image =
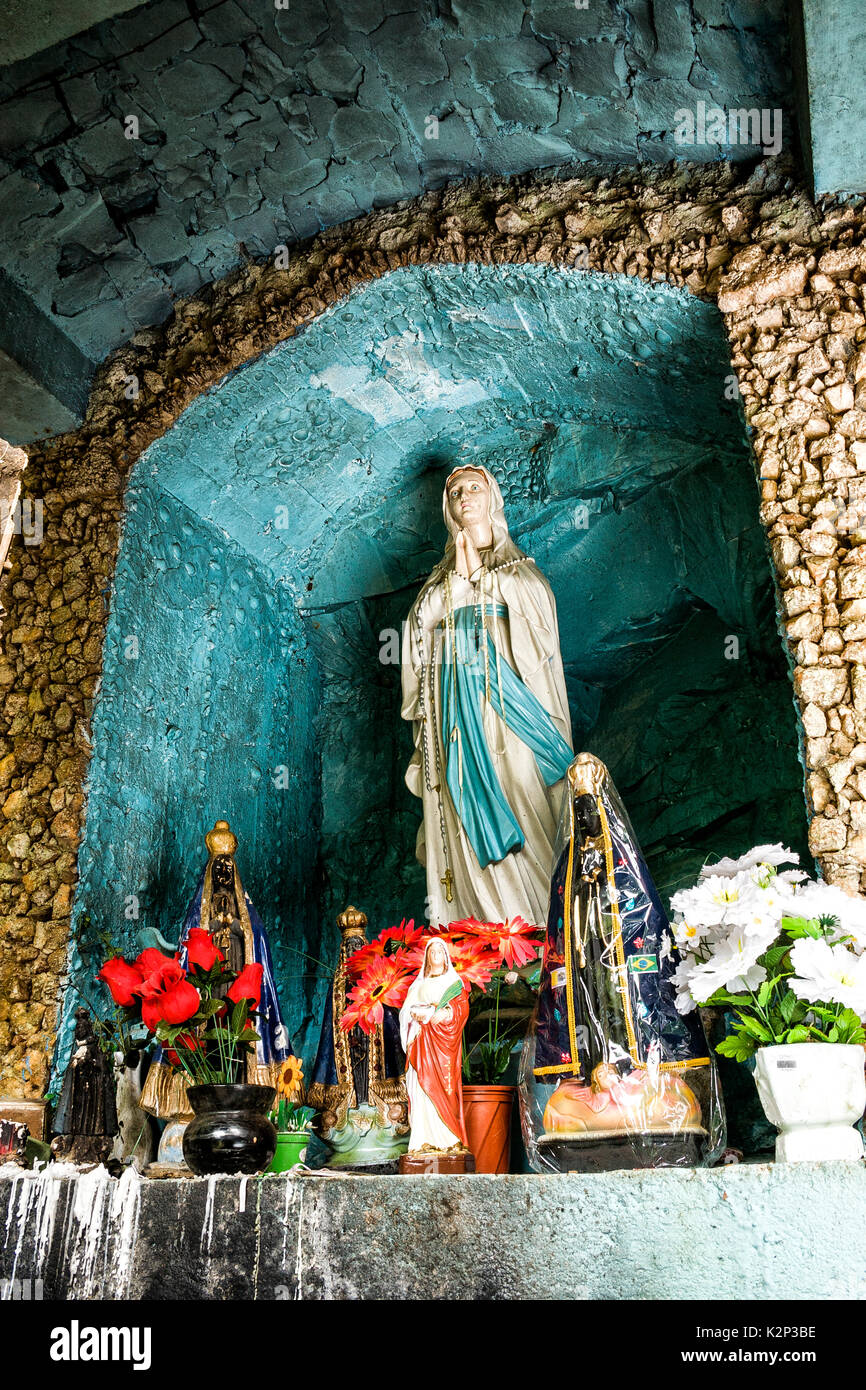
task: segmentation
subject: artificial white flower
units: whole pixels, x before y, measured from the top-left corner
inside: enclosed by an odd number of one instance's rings
[[[866,1014],[866,956],[855,954],[843,945],[831,946],[825,939],[803,938],[796,941],[791,950],[791,962],[796,973],[789,981],[790,987],[799,998],[807,1002],[831,1005],[836,1004],[853,1009],[862,1019]]]
[[[710,929],[724,925],[729,919],[729,915],[739,902],[743,893],[754,891],[754,885],[747,881],[717,876],[702,877],[697,885],[674,895],[671,901],[672,909],[694,928],[705,933]]]
[[[810,881],[801,885],[792,896],[790,908],[787,915],[801,916],[808,919],[824,916],[833,916],[839,919],[840,929],[853,937],[858,951],[866,950],[866,902],[863,898],[851,896],[839,888],[822,881]]]
[[[776,867],[782,864],[790,863],[799,864],[799,856],[779,843],[774,845],[759,845],[737,859],[724,858],[716,863],[704,865],[701,871],[701,879],[712,876],[731,877],[744,870],[749,870],[759,865],[764,864]]]
[[[768,977],[765,968],[757,964],[757,959],[768,948],[775,936],[775,929],[769,937],[767,932],[748,935],[743,931],[735,930],[730,936],[714,946],[709,960],[696,966],[691,978],[691,991],[697,1002],[702,1005],[718,989],[724,989],[732,993],[740,993],[757,988]]]
[[[695,968],[694,961],[684,957],[670,979],[676,991],[675,1005],[679,1013],[684,1015],[696,1009],[696,1002],[691,991],[691,983]]]

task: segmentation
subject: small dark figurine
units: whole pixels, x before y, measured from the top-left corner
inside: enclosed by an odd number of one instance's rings
[[[99,1046],[88,1010],[82,1007],[77,1010],[73,1052],[65,1074],[54,1124],[56,1136],[50,1147],[55,1157],[79,1164],[103,1164],[108,1162],[118,1128],[115,1099],[115,1084],[111,1062]]]

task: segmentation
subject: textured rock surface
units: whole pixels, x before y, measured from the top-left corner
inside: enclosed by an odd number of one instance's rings
[[[114,566],[124,478],[135,460],[205,388],[309,322],[352,289],[397,266],[468,261],[578,266],[671,283],[708,296],[746,291],[726,315],[734,363],[761,470],[762,517],[770,533],[799,705],[812,732],[803,731],[814,846],[829,877],[856,891],[866,860],[860,808],[866,795],[862,618],[866,601],[860,509],[866,496],[859,396],[866,376],[862,286],[866,271],[861,207],[814,207],[776,164],[743,177],[728,166],[655,171],[616,180],[601,176],[463,184],[324,234],[277,265],[250,264],[205,294],[181,304],[165,329],[141,334],[100,373],[83,429],[34,450],[24,486],[45,504],[45,537],[38,548],[12,544],[12,572],[4,590],[6,658],[0,666],[4,701],[0,774],[5,795],[0,843],[0,922],[6,941],[0,968],[0,1048],[4,1057],[3,1090],[42,1093],[63,974],[90,737],[91,707],[100,672],[108,587]],[[825,400],[825,389],[848,383],[856,404],[839,415]]]
[[[42,1279],[45,1299],[96,1298],[199,1300],[442,1299],[766,1299],[861,1299],[866,1273],[862,1231],[866,1216],[866,1172],[861,1164],[828,1163],[595,1175],[440,1178],[224,1178],[129,1184],[92,1174],[76,1199],[76,1181],[45,1175],[40,1179],[0,1180],[1,1278]]]
[[[0,72],[0,235],[9,274],[93,362],[126,341],[135,330],[166,319],[176,301],[226,273],[244,259],[460,176],[520,172],[583,159],[625,162],[756,157],[755,145],[676,145],[677,110],[702,102],[729,108],[790,108],[786,23],[783,0],[736,0],[709,6],[647,5],[630,0],[595,0],[583,11],[570,0],[456,0],[450,4],[427,0],[293,0],[282,6],[250,0],[187,5],[186,0],[155,1]],[[784,145],[790,151],[794,123],[786,117]]]
[[[384,276],[197,401],[139,460],[130,488],[94,729],[87,824],[76,909],[134,937],[142,925],[174,933],[190,896],[205,823],[225,814],[241,837],[241,871],[271,932],[283,1002],[296,1045],[313,1061],[325,979],[303,976],[299,950],[326,961],[336,950],[334,918],[348,900],[361,902],[376,928],[408,916],[424,920],[426,884],[413,852],[421,809],[402,784],[412,736],[400,717],[399,632],[413,599],[444,545],[440,490],[450,460],[483,460],[501,481],[512,531],[530,550],[553,585],[577,742],[604,756],[629,805],[658,882],[671,892],[712,853],[739,852],[770,831],[807,854],[794,714],[774,621],[772,587],[741,416],[724,394],[728,356],[719,312],[683,290],[590,272],[526,265],[416,268]],[[97,962],[75,962],[74,979],[84,987]],[[134,894],[136,917],[121,910]],[[66,1040],[75,1000],[68,996]]]

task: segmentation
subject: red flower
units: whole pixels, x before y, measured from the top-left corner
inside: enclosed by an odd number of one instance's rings
[[[380,956],[369,964],[361,979],[348,996],[348,1004],[341,1021],[341,1027],[346,1031],[357,1025],[366,1033],[371,1033],[375,1025],[382,1023],[384,1016],[384,1005],[399,1008],[405,1000],[411,980],[411,973],[398,959]]]
[[[499,963],[499,956],[482,940],[469,939],[454,941],[449,937],[447,941],[451,962],[456,972],[467,988],[472,985],[485,989]]]
[[[203,971],[209,971],[217,961],[224,961],[224,955],[214,944],[211,934],[205,929],[198,927],[192,927],[189,932],[185,942],[188,968],[197,967]]]
[[[134,996],[142,980],[141,969],[118,956],[107,960],[95,978],[107,984],[114,1002],[118,1005],[127,1007],[134,1003]]]
[[[142,978],[146,979],[165,964],[176,960],[176,956],[168,956],[155,948],[147,948],[139,954],[134,963],[135,967],[140,970]]]
[[[159,1022],[163,1021],[173,1026],[184,1022],[195,1014],[200,1004],[200,994],[187,979],[185,972],[177,961],[166,959],[164,964],[157,969],[142,982],[138,989],[142,997],[142,1019],[149,1031],[155,1032]]]
[[[176,1046],[188,1051],[205,1050],[205,1044],[203,1040],[199,1039],[192,1033],[179,1034],[176,1040]],[[178,1067],[182,1065],[180,1057],[175,1049],[166,1047],[164,1055],[172,1066]]]
[[[484,941],[499,955],[501,962],[511,970],[517,969],[535,959],[538,955],[539,945],[538,939],[541,929],[530,924],[520,917],[498,923],[482,923],[469,919],[453,924],[447,931],[461,934],[467,939],[476,939]]]
[[[347,959],[346,974],[352,980],[359,980],[372,962],[382,958],[398,960],[403,968],[418,968],[421,963],[420,943],[426,929],[414,926],[414,919],[403,919],[399,925],[385,929],[373,940],[357,950]]]
[[[251,1001],[250,1007],[253,1011],[258,1008],[260,1002],[263,974],[263,965],[259,963],[252,963],[245,966],[227,992],[227,998],[236,1004],[245,998]]]

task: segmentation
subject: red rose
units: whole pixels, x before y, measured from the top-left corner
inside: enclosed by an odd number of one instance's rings
[[[147,948],[139,954],[134,963],[135,967],[140,971],[142,979],[146,979],[165,964],[174,961],[176,957],[167,956],[156,948]]]
[[[108,960],[95,977],[108,985],[113,1001],[118,1005],[128,1008],[134,1001],[134,995],[141,983],[142,974],[139,968],[118,956]]]
[[[257,1009],[260,1001],[263,975],[263,965],[259,963],[253,963],[245,966],[227,992],[227,997],[236,1004],[245,998],[251,1000],[251,1009]]]
[[[223,953],[214,944],[210,933],[198,926],[190,929],[185,943],[186,947],[188,968],[197,967],[204,971],[209,971],[216,962],[224,959]]]
[[[143,981],[139,988],[142,999],[142,1018],[148,1030],[154,1033],[159,1022],[164,1021],[170,1025],[176,1025],[186,1021],[197,1011],[200,1003],[199,993],[187,979],[185,972],[178,962],[166,958],[163,964]]]
[[[205,1046],[204,1041],[199,1039],[193,1033],[186,1033],[178,1036],[176,1040],[176,1046],[188,1051],[199,1050],[204,1050]],[[181,1067],[181,1060],[176,1050],[168,1047],[165,1051],[165,1055],[172,1066]]]

